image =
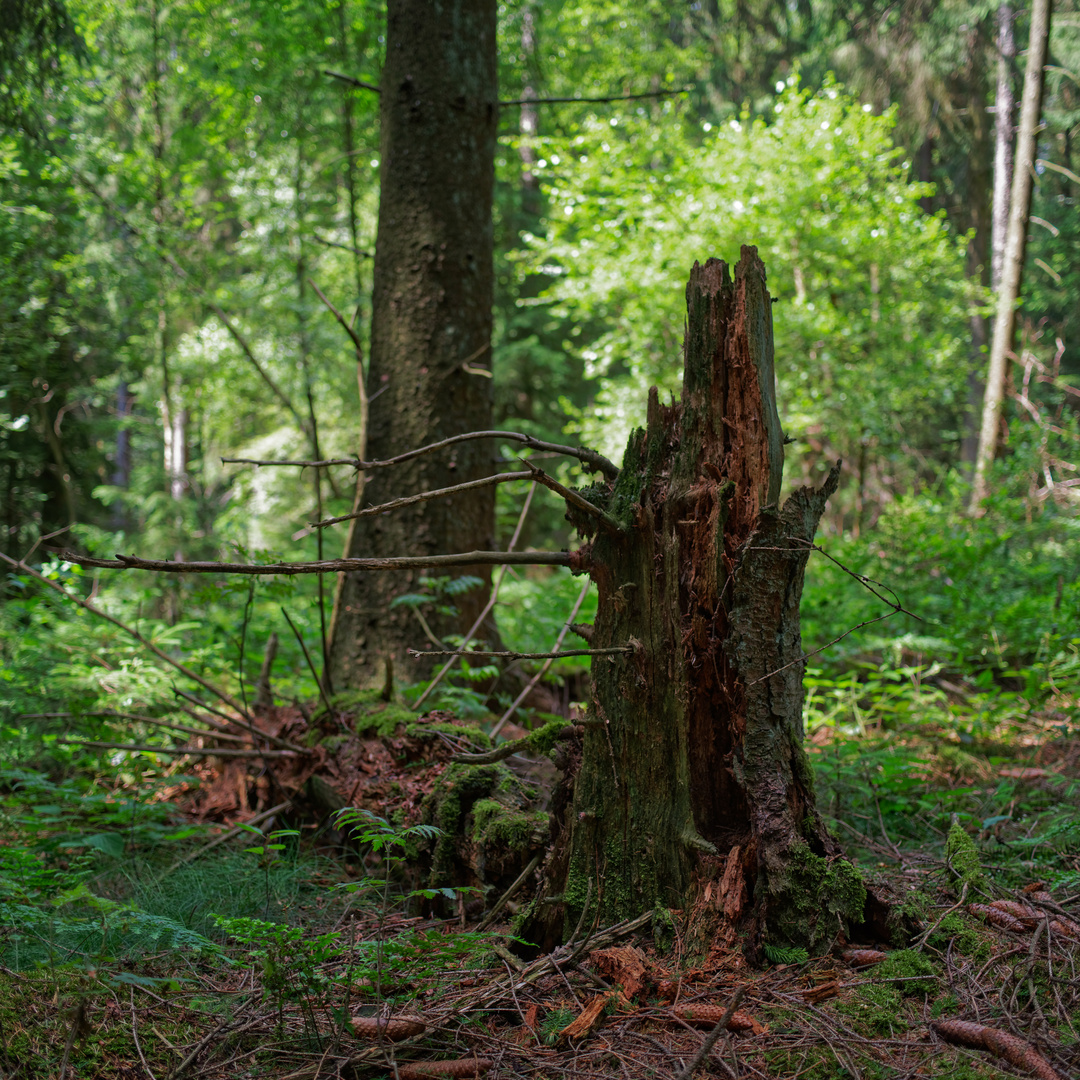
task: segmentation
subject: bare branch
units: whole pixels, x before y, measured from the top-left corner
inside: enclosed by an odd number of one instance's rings
[[[278,736],[273,735],[258,728],[248,721],[233,717],[202,702],[193,695],[187,693],[174,686],[174,694],[197,705],[201,708],[214,713],[223,719],[229,724],[247,731],[258,739],[262,739],[283,749],[291,750],[300,753],[305,753],[302,748]],[[179,706],[191,715],[190,711]]]
[[[364,471],[392,466],[464,441],[489,438],[518,442],[532,449],[549,451],[565,456],[575,457],[592,470],[603,473],[608,480],[615,480],[620,470],[608,459],[596,451],[583,447],[574,447],[546,442],[523,433],[506,431],[477,431],[465,433],[416,449],[386,460],[366,462],[356,458],[319,461],[279,461],[221,458],[222,462],[273,466],[320,467],[335,465],[349,465],[358,470]]]
[[[292,751],[270,751],[227,749],[220,748],[206,749],[154,746],[117,743],[65,738],[61,737],[56,742],[65,745],[76,745],[99,749],[108,749],[125,750],[133,752],[148,752],[179,756],[229,757],[238,758],[294,758],[298,755]]]
[[[62,586],[46,577],[23,562],[15,560],[0,551],[0,560],[29,575],[85,610],[119,628],[160,659],[238,712],[243,712],[241,705],[225,692],[167,654],[124,623],[70,592]],[[78,562],[74,557],[66,561]]]
[[[309,652],[301,634],[293,622],[285,608],[281,607],[281,611],[294,635],[300,647],[327,711],[328,716],[332,719],[334,715],[333,709],[322,680],[316,671]]]
[[[311,523],[313,528],[322,528],[349,520],[377,515],[411,505],[483,487],[519,480],[528,480],[534,478],[531,471],[499,474],[441,489],[434,490],[396,499],[389,502],[319,522]]]
[[[456,650],[427,651],[411,649],[406,650],[408,654],[418,658],[434,656],[461,656],[466,659],[473,657],[492,658],[511,660],[550,660],[573,657],[623,654],[635,651],[632,645],[596,649],[570,650],[557,652],[529,653],[502,651],[471,650],[463,652]]]
[[[686,93],[693,89],[690,85],[679,88],[640,93],[599,97],[566,97],[528,98],[498,101],[500,107],[520,106],[544,104],[609,103],[621,101],[652,99]]]
[[[118,555],[114,560],[104,560],[68,553],[61,555],[64,560],[83,566],[122,570],[133,569],[177,573],[227,573],[247,575],[286,575],[425,568],[476,565],[537,565],[570,566],[574,564],[575,553],[544,551],[524,552],[474,551],[465,553],[428,556],[373,558],[347,558],[309,562],[254,564],[219,562],[187,562],[164,560],[148,560],[133,556]],[[240,707],[229,699],[229,704],[240,712]],[[190,673],[201,685],[210,686]],[[15,563],[0,553],[0,558]]]
[[[372,258],[374,253],[329,240],[313,232],[313,238],[318,242],[326,246],[345,250],[360,257],[367,258]]]
[[[533,477],[537,482],[547,487],[565,500],[569,504],[597,519],[601,525],[610,531],[617,532],[621,531],[621,527],[618,521],[575,491],[566,487],[547,474],[540,468],[531,465],[526,461]]]
[[[457,651],[458,654],[464,652],[471,640],[495,606],[501,586],[508,568],[503,565],[493,586],[486,604],[465,636]],[[528,491],[514,531],[508,544],[507,551],[512,551],[519,540],[536,488],[536,483],[532,482]],[[435,675],[413,706],[418,711],[422,703],[432,692],[445,676],[455,661],[452,656]]]
[[[352,325],[348,323],[333,304],[309,276],[306,281],[314,290],[322,301],[349,336],[354,345],[358,358],[362,358],[362,344]]]
[[[20,713],[20,718],[30,719],[41,718],[73,719],[87,717],[97,717],[116,720],[127,720],[170,729],[201,737],[208,737],[241,743],[247,741],[241,736],[226,732],[215,726],[204,729],[197,728],[164,719],[135,714],[105,711],[84,713],[60,712],[48,713]]]
[[[377,85],[363,81],[354,77],[328,69],[324,69],[323,74],[358,88],[369,90],[377,94],[381,94],[381,89]]]

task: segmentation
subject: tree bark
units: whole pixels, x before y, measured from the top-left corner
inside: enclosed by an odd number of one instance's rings
[[[694,267],[687,290],[688,319],[682,400],[666,406],[650,391],[647,426],[630,437],[621,474],[610,489],[597,486],[586,493],[620,522],[618,530],[596,531],[595,518],[575,522],[593,540],[577,556],[598,587],[598,611],[591,644],[595,649],[630,644],[634,653],[594,660],[592,706],[585,727],[573,796],[556,825],[546,893],[539,898],[522,931],[549,942],[576,924],[586,906],[588,920],[609,923],[655,908],[688,908],[707,884],[729,936],[751,916],[750,951],[763,940],[825,945],[848,921],[861,921],[866,893],[855,869],[844,860],[815,810],[813,776],[802,746],[803,658],[798,617],[804,570],[818,522],[838,481],[839,463],[821,489],[801,488],[779,507],[784,443],[775,402],[771,302],[756,249],[744,247],[732,281],[725,263],[713,259]]]
[[[1036,148],[1036,138],[1044,80],[1044,67],[1051,20],[1051,0],[1033,0],[1027,60],[1010,204],[1009,220],[986,384],[986,389],[971,501],[971,511],[976,514],[988,493],[988,472],[996,453],[1003,399],[1007,360],[1013,344],[1016,306],[1021,284]]]
[[[379,459],[458,433],[491,427],[492,383],[479,369],[490,370],[493,288],[493,238],[492,209],[497,108],[496,0],[389,0],[387,12],[387,51],[381,86],[381,192],[375,262],[368,393],[372,400],[367,453]],[[335,687],[355,686],[381,674],[385,658],[413,676],[427,669],[405,655],[405,649],[426,644],[413,611],[388,606],[396,595],[418,591],[418,572],[351,576],[342,583],[331,631],[330,668]],[[356,522],[346,556],[416,555],[493,548],[494,489],[487,489]],[[471,480],[490,473],[494,444],[481,440],[371,474],[363,498],[371,506],[399,496]],[[459,573],[480,576],[486,586],[457,598],[458,618],[430,617],[438,634],[465,630],[485,604],[489,570],[465,567]]]
[[[991,287],[996,291],[1000,288],[1009,218],[1011,188],[1013,179],[1015,94],[1013,88],[1012,65],[1016,55],[1013,12],[1009,4],[1001,4],[998,9],[998,54],[995,105],[995,141],[991,279]]]

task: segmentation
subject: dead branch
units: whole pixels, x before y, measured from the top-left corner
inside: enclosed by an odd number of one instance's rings
[[[243,712],[241,705],[225,692],[173,658],[143,637],[136,631],[121,621],[73,594],[59,584],[47,578],[22,561],[15,560],[0,551],[0,560],[17,569],[21,572],[26,573],[58,593],[66,599],[94,615],[116,626],[160,659],[238,712]],[[66,561],[76,562],[75,557]]]
[[[270,678],[273,664],[279,644],[276,630],[269,636],[263,659],[258,682],[254,704],[256,709],[265,709],[273,706],[273,695]]]
[[[78,745],[92,748],[124,750],[134,752],[147,752],[178,756],[230,757],[237,758],[294,758],[298,755],[293,751],[263,751],[257,750],[217,748],[205,749],[157,746],[153,745],[117,743],[59,737],[56,742],[66,745]]]
[[[315,282],[309,276],[306,280],[346,332],[354,344],[358,360],[362,360],[362,343],[354,329],[344,318]]]
[[[242,729],[255,736],[281,748],[299,753],[306,753],[302,748],[278,736],[273,735],[260,729],[250,722],[250,718],[245,714],[246,720],[234,717],[202,702],[193,695],[187,693],[174,686],[174,694],[197,705],[201,708],[214,713],[229,724]]]
[[[527,653],[504,651],[471,650],[463,652],[459,650],[424,650],[406,649],[408,654],[417,658],[435,656],[461,656],[466,659],[476,657],[512,660],[551,660],[574,657],[621,654],[635,651],[632,645],[595,649],[569,650],[557,652],[535,653]]]
[[[377,85],[363,81],[354,77],[328,69],[324,69],[322,74],[331,77],[355,87],[368,90],[377,94],[381,94],[381,89]]]
[[[619,522],[575,491],[566,487],[547,474],[541,469],[526,462],[525,463],[536,481],[554,492],[562,498],[569,504],[597,519],[604,527],[611,531],[617,532],[621,530]]]
[[[553,654],[549,654],[549,659],[543,664],[494,726],[489,734],[494,738],[520,705],[548,671],[554,658]],[[584,583],[572,610],[566,622],[560,631],[553,647],[552,653],[557,654],[564,639],[578,613],[588,591],[591,581],[587,579]]]
[[[62,718],[71,719],[85,717],[98,717],[110,719],[127,720],[170,729],[197,736],[214,738],[241,743],[245,742],[243,737],[226,732],[215,726],[205,729],[200,729],[167,720],[142,715],[113,712],[73,713],[69,712],[59,712],[55,713],[22,713],[19,718]]]
[[[518,480],[528,480],[534,476],[531,471],[498,474],[464,483],[400,498],[361,510],[310,524],[315,528],[322,528],[346,521],[381,514],[419,503],[453,495],[461,492]]]
[[[608,459],[596,451],[583,447],[574,447],[546,442],[523,433],[506,431],[477,431],[460,434],[384,460],[368,462],[355,458],[318,461],[268,460],[222,458],[223,463],[249,464],[270,466],[323,467],[335,465],[348,465],[362,471],[392,466],[461,442],[489,438],[518,442],[532,449],[547,451],[576,458],[595,471],[601,472],[609,480],[615,480],[620,470]]]
[[[536,97],[499,101],[499,107],[526,106],[545,104],[576,104],[580,103],[597,104],[660,98],[688,92],[692,90],[692,86],[684,86],[679,88],[640,93],[599,97],[550,97],[540,98]]]
[[[203,846],[183,856],[172,864],[161,876],[171,873],[179,867],[200,857],[218,846],[239,835],[246,830],[241,827],[234,827],[216,837]],[[255,826],[272,817],[290,806],[292,800],[287,800],[249,819],[244,825]]]
[[[487,602],[454,655],[463,653],[472,639],[495,606],[501,586],[508,568],[503,565],[493,586]],[[518,542],[536,487],[533,481],[528,491],[513,534],[508,544],[507,551],[512,551]],[[414,708],[419,711],[420,706],[445,676],[454,663],[453,656],[436,674],[414,704]]]
[[[572,566],[574,553],[545,551],[527,552],[474,551],[457,554],[359,559],[347,558],[309,562],[254,564],[219,562],[187,562],[164,560],[150,560],[118,554],[114,560],[97,559],[65,552],[61,557],[67,561],[83,566],[122,570],[133,569],[177,573],[225,573],[255,575],[285,575],[425,568],[476,565],[535,565]],[[229,700],[230,705],[240,711],[240,706]],[[0,555],[4,559],[17,565],[6,556]]]
[[[334,714],[333,709],[322,680],[317,673],[309,652],[301,634],[293,622],[285,608],[281,607],[281,611],[294,635],[300,647],[327,711],[328,716],[332,719]]]

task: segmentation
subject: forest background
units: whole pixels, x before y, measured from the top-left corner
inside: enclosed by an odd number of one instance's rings
[[[835,763],[826,798],[875,815],[892,837],[933,846],[954,813],[974,829],[1010,827],[1050,851],[1055,886],[1080,885],[1080,824],[1053,786],[1024,794],[999,766],[1075,730],[1080,679],[1080,425],[1080,289],[1077,134],[1080,117],[1080,11],[1059,2],[1051,30],[1019,320],[1000,446],[982,513],[970,512],[970,486],[993,308],[994,118],[1000,103],[1001,7],[966,3],[717,2],[568,2],[502,5],[499,16],[500,135],[496,160],[496,306],[490,367],[498,426],[557,442],[577,439],[616,459],[644,412],[646,387],[678,390],[686,276],[694,261],[757,244],[773,291],[780,415],[789,438],[787,487],[820,482],[838,457],[846,467],[818,534],[829,556],[893,589],[916,617],[889,612],[831,559],[811,560],[802,614],[807,652],[847,635],[811,660],[806,725]],[[283,701],[314,701],[319,692],[298,638],[316,653],[331,601],[309,577],[260,582],[95,575],[48,553],[60,547],[189,559],[297,560],[339,555],[346,533],[307,524],[352,509],[354,470],[260,470],[221,459],[343,458],[358,453],[379,181],[378,86],[385,32],[382,5],[362,3],[6,3],[0,82],[0,550],[98,605],[237,695],[255,686],[269,636],[281,635],[274,687]],[[20,807],[32,790],[73,814],[56,790],[125,790],[166,780],[167,758],[88,751],[64,740],[117,738],[116,714],[173,708],[173,673],[127,639],[16,571],[8,576],[0,627],[4,783]],[[568,571],[510,573],[496,607],[502,642],[519,651],[547,651],[581,588]],[[511,703],[515,686],[490,665],[462,662],[427,702],[479,721]],[[559,549],[570,542],[561,502],[538,490],[518,546]],[[67,820],[34,842],[81,847],[90,863],[118,856],[111,834]],[[566,710],[581,692],[584,667],[566,659],[554,665],[550,709]],[[432,577],[423,594],[402,598],[419,616],[449,605],[462,582]],[[498,543],[504,548],[521,511],[523,489],[498,488]],[[1005,82],[1018,94],[1029,20],[1019,11]],[[354,322],[358,347],[346,337],[330,306]],[[581,480],[573,465],[550,466],[566,484]],[[124,723],[139,743],[162,735]]]

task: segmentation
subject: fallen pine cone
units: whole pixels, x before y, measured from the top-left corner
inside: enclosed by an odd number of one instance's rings
[[[1057,919],[1053,919],[1050,924],[1051,930],[1065,937],[1075,939],[1080,938],[1080,926],[1074,922]]]
[[[364,1038],[385,1038],[391,1041],[396,1041],[423,1034],[427,1025],[417,1017],[353,1017],[351,1021],[354,1032],[357,1036]]]
[[[842,958],[845,962],[854,967],[864,967],[879,964],[887,958],[887,954],[878,950],[863,948],[845,950],[842,954]]]
[[[477,1077],[489,1071],[493,1064],[492,1059],[482,1058],[462,1058],[464,1059],[397,1064],[397,1073],[400,1080],[423,1080],[427,1077],[446,1077],[461,1078]]]
[[[984,1049],[1020,1068],[1026,1069],[1041,1080],[1061,1080],[1060,1076],[1052,1066],[1037,1050],[1024,1040],[1011,1034],[973,1022],[957,1020],[935,1022],[931,1027],[944,1041],[977,1049]]]
[[[692,1004],[675,1007],[674,1012],[675,1016],[688,1022],[706,1023],[714,1025],[720,1021],[726,1011],[725,1007],[705,1004]],[[751,1031],[755,1034],[762,1034],[766,1029],[748,1013],[738,1010],[733,1012],[726,1026],[729,1031]]]
[[[1040,912],[1026,904],[1015,901],[1005,900],[992,901],[989,907],[995,910],[1001,911],[1024,923],[1026,929],[1033,929],[1042,916]]]
[[[1017,933],[1026,933],[1028,928],[1021,921],[1010,914],[997,908],[988,905],[972,903],[968,905],[968,913],[985,920],[998,928]]]

